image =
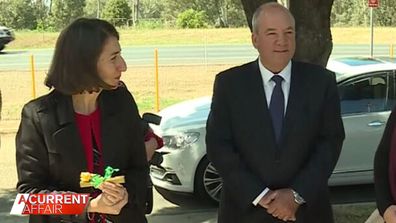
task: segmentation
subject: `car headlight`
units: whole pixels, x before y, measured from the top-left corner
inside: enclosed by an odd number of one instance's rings
[[[197,132],[185,132],[175,135],[166,135],[162,137],[164,142],[164,145],[170,148],[173,148],[178,149],[186,147],[196,142],[199,138],[200,134]]]

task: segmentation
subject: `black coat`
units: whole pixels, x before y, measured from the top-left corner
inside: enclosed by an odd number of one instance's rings
[[[394,131],[396,120],[396,106],[391,113],[388,119],[387,124],[380,142],[375,155],[374,166],[374,178],[376,195],[377,205],[379,211],[382,216],[388,207],[392,205],[396,205],[392,196],[389,180],[389,158],[393,131]],[[396,160],[393,161],[396,162]]]
[[[21,123],[16,138],[16,159],[18,176],[17,188],[19,193],[44,193],[58,191],[89,192],[93,189],[81,189],[79,185],[81,171],[87,171],[87,166],[83,146],[76,126],[71,96],[66,96],[54,90],[47,95],[34,100],[25,105],[23,109]],[[129,195],[129,201],[118,216],[110,216],[113,221],[122,223],[127,222],[141,223],[146,222],[144,211],[145,197],[147,188],[148,172],[141,121],[134,98],[125,87],[120,87],[115,90],[101,92],[98,98],[101,115],[100,119],[101,123],[102,156],[104,161],[104,165],[121,169],[116,175],[125,175],[126,179],[125,185]],[[52,223],[65,222],[86,222],[86,215],[79,216],[30,216],[30,222]]]
[[[345,135],[341,118],[339,97],[334,74],[318,66],[299,62],[292,62],[290,90],[280,146],[276,145],[270,114],[268,108],[262,79],[257,60],[247,64],[224,71],[216,76],[211,109],[207,123],[207,132],[206,139],[208,156],[219,172],[223,180],[223,185],[218,218],[220,223],[262,223],[279,222],[261,207],[252,205],[253,200],[267,187],[271,189],[291,188],[298,192],[307,203],[299,207],[297,214],[297,222],[302,223],[327,223],[333,222],[332,210],[329,202],[327,181],[337,162]]]

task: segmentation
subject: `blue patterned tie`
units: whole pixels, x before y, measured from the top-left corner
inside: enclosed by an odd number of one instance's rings
[[[282,84],[283,78],[279,75],[275,75],[270,79],[276,83],[276,84],[273,90],[272,94],[269,108],[272,120],[273,127],[276,139],[277,144],[279,144],[281,137],[284,115],[285,102],[284,101],[284,95],[282,89]]]

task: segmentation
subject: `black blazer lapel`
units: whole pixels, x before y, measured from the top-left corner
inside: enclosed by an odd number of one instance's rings
[[[56,92],[55,100],[56,112],[58,123],[59,129],[55,131],[52,135],[57,151],[53,151],[60,153],[62,158],[65,163],[70,163],[74,165],[67,169],[69,170],[65,170],[70,176],[79,175],[81,170],[86,171],[87,169],[87,165],[83,147],[82,142],[78,133],[73,114],[74,114],[71,97],[62,95]]]
[[[128,133],[124,131],[125,129],[123,128],[125,120],[123,119],[122,102],[118,101],[118,97],[111,97],[112,91],[102,91],[99,97],[99,106],[101,113],[101,129],[102,151],[102,155],[105,167],[107,166],[111,166],[114,168],[122,168],[128,164],[121,162],[128,160],[125,156],[128,155],[124,152],[128,149]],[[117,147],[113,146],[117,144]]]

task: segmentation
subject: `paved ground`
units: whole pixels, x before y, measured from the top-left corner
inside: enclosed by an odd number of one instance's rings
[[[154,190],[154,199],[155,205],[152,214],[148,216],[149,223],[164,223],[183,222],[195,222],[212,223],[216,222],[216,207],[210,204],[198,200],[191,196],[170,194],[163,191],[162,192],[168,200],[165,199],[161,194]],[[1,145],[0,152],[0,223],[27,223],[26,217],[10,216],[9,213],[16,195],[15,186],[17,179],[15,163],[15,148],[14,144],[16,125],[12,122],[2,122],[0,126]]]
[[[176,222],[185,223],[215,223],[217,216],[217,207],[213,205],[202,201],[192,196],[169,193],[165,191],[154,191],[154,206],[153,213],[147,216],[149,223],[172,223]],[[0,122],[0,134],[1,138],[0,159],[0,223],[27,223],[26,217],[11,216],[9,215],[16,193],[14,189],[17,177],[15,163],[15,145],[14,147],[15,132],[18,122]],[[347,219],[356,219],[356,215],[360,215],[359,219],[366,219],[374,208],[374,197],[372,185],[362,185],[357,187],[340,187],[331,189],[333,203],[336,204],[350,203],[346,205],[334,205],[335,214],[337,223],[355,223],[365,222],[362,220],[356,221]],[[353,202],[371,202],[355,205],[349,205]]]

